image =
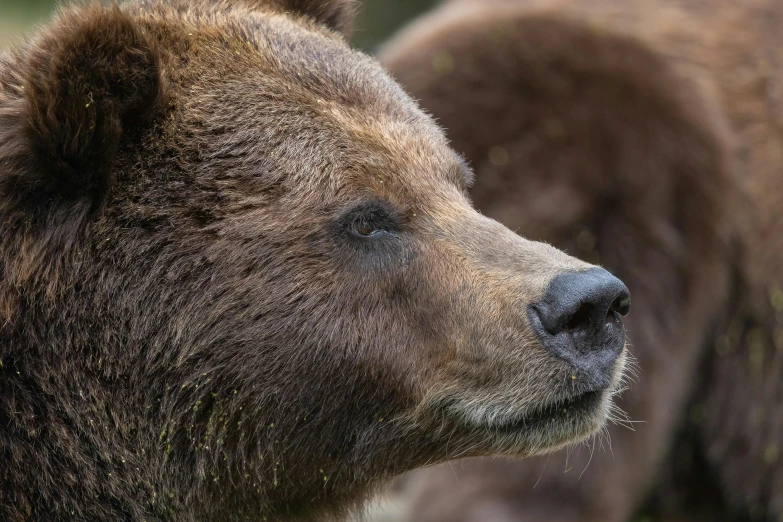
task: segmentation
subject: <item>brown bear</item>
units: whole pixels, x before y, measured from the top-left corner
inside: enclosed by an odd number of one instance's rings
[[[406,28],[381,51],[382,62],[419,102],[444,125],[455,149],[465,155],[477,173],[471,195],[478,210],[515,230],[607,267],[626,281],[635,298],[635,312],[628,323],[631,351],[638,359],[642,379],[618,402],[637,430],[613,425],[602,444],[530,461],[475,460],[412,478],[414,521],[577,521],[616,522],[629,520],[643,506],[650,520],[783,520],[783,218],[783,4],[772,0],[746,2],[657,0],[465,0],[449,2]]]
[[[604,424],[626,360],[625,335],[620,318],[629,308],[629,292],[618,278],[545,244],[526,240],[474,210],[466,194],[472,175],[440,130],[371,58],[350,49],[343,36],[350,26],[352,2],[343,0],[136,0],[120,6],[90,5],[65,9],[39,33],[0,59],[0,521],[164,521],[325,520],[352,508],[379,481],[416,467],[460,456],[540,454],[588,436]]]

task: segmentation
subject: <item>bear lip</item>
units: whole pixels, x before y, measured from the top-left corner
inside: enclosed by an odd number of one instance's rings
[[[543,423],[579,416],[591,415],[604,397],[607,388],[602,388],[585,391],[548,404],[532,412],[527,413],[520,417],[493,426],[493,428],[503,431],[522,431],[537,427]]]

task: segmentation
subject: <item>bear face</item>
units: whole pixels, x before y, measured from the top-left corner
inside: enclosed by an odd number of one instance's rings
[[[427,463],[468,455],[533,455],[587,437],[603,424],[626,357],[620,315],[627,313],[629,296],[622,282],[547,245],[526,240],[474,210],[465,194],[472,175],[438,129],[372,59],[350,49],[336,30],[347,30],[350,2],[138,2],[122,6],[70,8],[35,38],[2,58],[0,69],[0,212],[4,226],[0,247],[3,381],[0,390],[0,441],[8,463],[1,478],[0,509],[7,520],[42,518],[179,520],[312,517],[341,511],[377,481]]]

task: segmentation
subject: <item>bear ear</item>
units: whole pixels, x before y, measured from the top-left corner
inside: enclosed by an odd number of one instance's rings
[[[353,23],[357,8],[357,4],[356,0],[276,0],[277,4],[286,11],[302,14],[328,27],[333,30],[342,34],[347,38],[351,35]]]
[[[23,130],[6,129],[13,137],[24,141],[20,148],[26,157],[17,170],[15,187],[27,187],[28,196],[48,199],[72,199],[90,197],[97,203],[109,187],[112,162],[122,140],[147,125],[164,106],[164,84],[160,57],[156,44],[137,23],[115,5],[110,8],[97,6],[67,11],[30,47],[22,71],[24,85]]]

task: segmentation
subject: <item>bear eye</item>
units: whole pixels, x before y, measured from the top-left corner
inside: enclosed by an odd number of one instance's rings
[[[371,223],[367,221],[363,220],[354,221],[352,225],[352,231],[357,235],[364,237],[370,237],[377,234],[381,232],[381,230]]]
[[[398,221],[394,218],[391,212],[381,204],[371,204],[369,205],[363,205],[350,212],[347,221],[347,229],[353,236],[364,239],[377,237],[383,235],[396,235],[399,229]]]

